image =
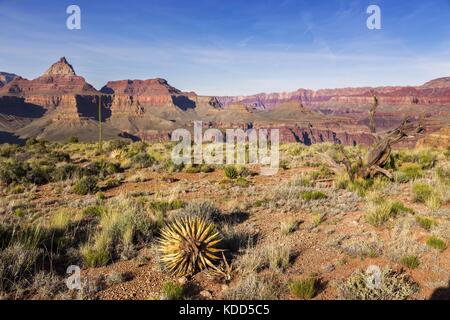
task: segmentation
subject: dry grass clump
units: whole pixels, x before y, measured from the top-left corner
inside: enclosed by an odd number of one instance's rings
[[[419,288],[417,284],[413,282],[407,274],[394,271],[388,268],[386,268],[381,271],[380,278],[380,286],[367,284],[371,283],[372,274],[359,270],[355,272],[346,280],[338,285],[343,299],[350,300],[405,300],[412,297],[418,292]]]
[[[432,237],[429,237],[426,243],[428,246],[441,252],[445,250],[446,250],[447,246],[446,242],[443,240],[435,236],[430,236]]]
[[[223,298],[227,300],[273,300],[278,298],[280,290],[274,284],[272,279],[267,280],[255,274],[251,274],[247,276],[240,279],[235,287],[227,290],[224,294]]]
[[[317,293],[318,288],[317,287],[317,279],[313,277],[310,278],[302,280],[294,280],[290,281],[288,285],[290,293],[296,297],[305,300],[309,300],[313,298]]]
[[[288,235],[295,232],[298,229],[300,222],[298,219],[294,218],[290,218],[286,220],[283,220],[280,224],[280,230],[282,235]]]
[[[120,256],[125,259],[134,255],[134,245],[150,240],[157,229],[158,225],[155,217],[147,212],[144,207],[139,201],[121,196],[113,199],[106,205],[105,211],[101,216],[99,222],[100,229],[93,236],[91,240],[80,248],[80,253],[86,266],[95,267],[104,266],[116,256]]]
[[[405,206],[402,202],[396,201],[388,200],[376,194],[374,197],[368,199],[368,204],[367,202],[366,209],[365,218],[366,222],[376,227],[380,227],[390,220],[396,218],[399,214],[404,213],[412,213],[413,211]]]

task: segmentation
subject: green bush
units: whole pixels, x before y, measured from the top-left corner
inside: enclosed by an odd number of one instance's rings
[[[151,167],[152,165],[156,163],[156,159],[148,154],[144,152],[141,152],[131,157],[132,167],[140,169],[145,168]]]
[[[390,219],[395,218],[398,214],[403,213],[413,213],[413,210],[404,206],[402,202],[396,201],[391,201],[385,200],[380,198],[375,200],[370,203],[364,217],[366,222],[376,227],[380,227]]]
[[[406,163],[401,166],[400,170],[396,175],[396,181],[402,183],[408,182],[422,177],[423,175],[422,167],[415,163]]]
[[[162,287],[163,293],[163,299],[170,300],[182,300],[183,298],[184,290],[183,286],[180,285],[174,282],[168,281],[163,284],[163,289]]]
[[[311,299],[316,295],[317,291],[317,282],[315,278],[308,278],[310,279],[302,280],[294,280],[289,283],[289,287],[290,293],[294,295],[295,297],[306,300],[310,300]]]
[[[78,137],[74,136],[70,136],[68,140],[68,143],[75,144],[73,143],[78,143],[79,141]]]
[[[94,267],[92,268],[102,267],[107,265],[111,259],[111,256],[109,251],[105,248],[99,247],[100,248],[90,247],[87,244],[80,249],[80,254],[86,267]]]
[[[437,221],[433,219],[425,217],[419,216],[416,217],[416,222],[423,228],[426,230],[430,230],[432,227],[437,225]]]
[[[105,208],[104,208],[100,206],[89,206],[91,207],[86,207],[82,212],[83,216],[98,217],[99,217],[105,212]]]
[[[91,176],[87,176],[89,177],[84,177],[79,180],[73,185],[72,190],[73,193],[80,195],[94,194],[97,190],[98,189],[97,184],[97,179]]]
[[[320,191],[314,190],[312,191],[304,191],[300,193],[301,200],[302,199],[308,201],[315,200],[326,199],[327,197],[327,195]]]
[[[413,201],[423,203],[425,203],[429,197],[433,194],[434,190],[432,186],[428,184],[424,183],[420,183],[418,182],[413,184],[412,190],[413,194]]]
[[[420,264],[419,258],[416,256],[414,255],[410,255],[412,256],[405,256],[400,259],[400,263],[408,268],[412,269],[416,269]]]
[[[64,165],[57,166],[53,171],[51,174],[52,181],[64,181],[69,179],[73,179],[80,176],[80,172],[81,172],[80,168],[76,165],[72,164],[62,164]]]
[[[431,247],[442,252],[443,251],[447,248],[447,245],[444,240],[441,239],[435,236],[430,236],[432,237],[429,237],[426,243],[429,247]]]
[[[230,165],[226,165],[228,166],[225,166],[223,170],[224,170],[224,174],[226,178],[231,179],[237,179],[239,175],[238,172],[238,171],[235,166]]]

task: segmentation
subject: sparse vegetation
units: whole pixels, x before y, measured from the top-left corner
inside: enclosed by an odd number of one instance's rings
[[[315,295],[317,291],[317,280],[313,277],[303,280],[293,280],[289,283],[289,287],[290,293],[296,297],[304,300],[308,300],[312,299]]]
[[[427,242],[426,242],[428,246],[432,248],[442,252],[443,251],[447,248],[447,245],[445,241],[435,236],[432,236],[428,238]]]
[[[418,257],[413,255],[414,256],[405,256],[401,258],[400,263],[408,268],[412,269],[416,269],[420,265],[420,261]]]
[[[164,283],[163,288],[162,299],[165,300],[181,300],[183,299],[184,289],[182,285],[169,281]]]
[[[350,300],[404,300],[412,297],[416,293],[418,292],[418,287],[406,273],[399,273],[387,268],[381,271],[380,285],[368,286],[368,278],[370,274],[363,271],[358,271],[356,272],[339,286],[343,298]]]
[[[382,263],[395,263],[409,269],[428,270],[430,258],[447,249],[450,226],[447,215],[449,209],[448,158],[440,151],[432,151],[430,156],[419,150],[394,150],[385,168],[394,176],[392,180],[382,176],[366,177],[358,176],[352,181],[344,171],[335,171],[321,161],[317,153],[326,153],[338,161],[340,156],[339,146],[322,144],[309,147],[293,144],[281,145],[285,169],[280,177],[253,176],[254,166],[224,166],[222,180],[220,168],[204,165],[174,166],[168,157],[169,144],[130,143],[107,141],[100,153],[96,144],[78,142],[54,143],[30,139],[25,146],[0,145],[0,297],[9,298],[63,299],[69,297],[64,282],[66,266],[73,264],[85,269],[103,267],[88,273],[104,273],[103,279],[88,282],[76,298],[90,299],[107,297],[112,292],[116,292],[128,278],[115,267],[118,260],[127,260],[131,269],[149,265],[146,271],[158,281],[149,285],[155,294],[150,298],[173,299],[223,299],[270,299],[285,298],[312,299],[324,289],[326,297],[334,295],[335,269],[346,263],[348,267],[365,266],[374,258]],[[389,269],[382,272],[383,286],[377,290],[366,287],[364,271],[356,272],[339,285],[340,297],[348,299],[394,299],[427,298],[409,276]],[[190,241],[172,239],[169,251],[178,255],[171,265],[165,262],[158,240],[169,225],[189,220],[193,230],[186,239],[200,239],[196,231],[209,230],[194,247]],[[367,149],[363,147],[344,147],[351,161],[366,157]],[[205,240],[215,249],[201,262],[190,253],[203,251]],[[416,280],[422,285],[440,276],[431,269],[430,275]],[[170,268],[188,276],[170,282]],[[331,281],[330,285],[318,282],[317,268]],[[207,269],[196,278],[192,289],[189,275]],[[198,281],[205,296],[200,296],[196,287]],[[223,287],[211,286],[212,281],[219,281]],[[189,227],[178,225],[182,235]],[[136,282],[142,281],[139,270],[136,274]],[[313,275],[297,279],[296,274]],[[149,298],[142,293],[137,293],[139,298]],[[191,221],[202,221],[202,227]],[[217,168],[218,173],[206,174]],[[304,259],[310,259],[311,263],[304,264]],[[440,268],[447,270],[445,262]]]

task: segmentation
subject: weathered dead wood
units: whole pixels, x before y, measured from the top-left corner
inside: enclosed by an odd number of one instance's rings
[[[341,172],[344,167],[350,180],[353,181],[357,178],[372,178],[378,174],[384,175],[390,179],[394,178],[392,173],[384,167],[389,160],[392,150],[392,146],[406,138],[423,132],[422,119],[417,123],[411,122],[409,118],[405,118],[399,126],[381,136],[376,133],[376,128],[375,117],[378,105],[378,99],[374,95],[374,102],[369,112],[369,129],[377,141],[369,148],[365,164],[359,156],[355,164],[350,159],[343,146],[339,145],[339,151],[342,156],[342,160],[336,161],[327,155],[321,154],[322,158],[334,172]]]

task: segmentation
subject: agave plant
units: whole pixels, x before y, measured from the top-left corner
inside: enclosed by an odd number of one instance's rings
[[[185,217],[174,221],[163,228],[161,232],[161,237],[159,241],[159,250],[161,254],[161,260],[170,272],[180,276],[189,275],[193,274],[198,271],[208,268],[216,269],[214,262],[221,260],[219,254],[224,250],[219,248],[222,239],[213,224],[205,219],[200,217]]]

